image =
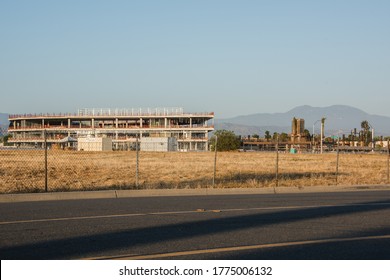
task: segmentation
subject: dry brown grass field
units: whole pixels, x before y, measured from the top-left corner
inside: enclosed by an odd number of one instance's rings
[[[112,189],[136,189],[136,152],[85,152],[54,150],[48,150],[48,191],[66,191]],[[171,152],[167,153],[157,152],[141,152],[139,159],[139,189],[166,188],[211,188],[213,179],[214,153],[210,152],[189,153]],[[276,186],[275,174],[276,166],[276,154],[269,152],[218,152],[215,188],[260,188]],[[45,165],[44,150],[1,150],[0,155],[0,193],[29,192],[42,192],[45,188]],[[336,154],[291,154],[279,153],[279,174],[278,186],[324,186],[336,184]],[[340,154],[338,185],[387,184],[387,165],[388,157],[384,154]]]

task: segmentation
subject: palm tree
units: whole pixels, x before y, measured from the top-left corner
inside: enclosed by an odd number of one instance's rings
[[[268,131],[265,131],[265,138],[268,143],[269,139],[271,139],[270,131],[266,130]]]
[[[370,126],[367,120],[365,120],[361,122],[361,129],[362,127],[363,131],[367,132],[365,131],[369,131],[370,127]]]
[[[366,120],[362,121],[361,124],[362,132],[363,136],[363,140],[366,146],[367,145],[368,145],[370,137],[370,126],[368,121]]]

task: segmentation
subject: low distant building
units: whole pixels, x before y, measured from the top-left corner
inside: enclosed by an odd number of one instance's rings
[[[81,137],[77,139],[77,150],[80,151],[112,151],[112,140],[111,138],[91,137]]]

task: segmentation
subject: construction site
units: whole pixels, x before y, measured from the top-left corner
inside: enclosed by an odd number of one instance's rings
[[[9,137],[8,143],[20,147],[31,147],[40,148],[46,145],[50,148],[89,150],[134,150],[138,141],[151,144],[139,145],[145,147],[154,147],[158,150],[165,146],[166,150],[189,151],[208,151],[208,133],[214,130],[214,112],[200,113],[185,113],[182,108],[128,109],[95,109],[79,109],[77,113],[57,114],[21,114],[9,116],[10,125],[8,129]],[[109,140],[102,140],[108,138]]]
[[[324,186],[334,184],[354,185],[371,184],[390,184],[390,153],[388,141],[382,141],[380,151],[366,145],[356,147],[353,145],[364,143],[355,139],[343,141],[343,137],[335,139],[324,136],[322,127],[320,135],[309,135],[303,119],[293,118],[291,125],[291,133],[267,135],[265,139],[255,138],[241,139],[242,151],[260,151],[252,154],[235,151],[217,152],[223,141],[208,141],[208,133],[213,131],[213,113],[187,114],[180,110],[152,111],[147,112],[133,111],[131,115],[126,111],[80,110],[78,114],[58,115],[36,115],[10,116],[10,125],[8,142],[13,146],[0,147],[0,170],[2,171],[0,183],[0,193],[47,192],[115,189],[214,188],[230,188],[296,186]],[[209,143],[214,152],[198,152],[184,153],[181,151],[209,151]],[[341,154],[342,149],[356,149]],[[354,153],[357,149],[365,149],[363,153]],[[370,137],[361,137],[364,141]]]
[[[308,151],[313,149],[313,142],[310,135],[305,129],[305,120],[300,118],[295,118],[295,116],[292,120],[291,129],[291,134],[276,134],[272,137],[261,139],[263,138],[256,138],[248,136],[248,137],[243,139],[243,151],[273,151],[277,149],[283,151],[288,151],[292,153],[295,153],[303,151]]]
[[[376,139],[374,137],[374,131],[357,131],[356,128],[347,136],[343,134],[341,135],[324,136],[325,118],[321,118],[321,131],[319,135],[314,134],[314,127],[312,135],[305,127],[305,120],[301,118],[297,118],[293,117],[292,121],[290,134],[282,133],[268,138],[252,137],[249,134],[248,137],[242,139],[242,151],[274,151],[276,150],[293,153],[308,152],[316,152],[321,153],[327,151],[333,151],[337,149],[344,152],[361,152],[386,151],[388,146],[388,141],[381,136]]]

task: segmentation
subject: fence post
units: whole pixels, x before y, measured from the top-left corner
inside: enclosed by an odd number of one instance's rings
[[[337,142],[337,149],[336,164],[336,175],[335,173],[336,179],[335,177],[336,182],[336,186],[338,185],[338,181],[339,165],[339,139]]]
[[[276,153],[276,165],[275,169],[276,173],[275,177],[276,183],[276,187],[280,186],[279,185],[279,134],[277,137],[276,147],[275,145]],[[274,188],[274,192],[276,192],[275,190]]]
[[[389,140],[387,140],[387,183],[390,184],[390,153]]]
[[[217,157],[217,148],[218,138],[219,137],[215,136],[215,143],[214,147],[215,151],[214,160],[214,165],[213,180],[212,185],[214,189],[215,186],[216,177],[216,173]]]
[[[137,189],[139,186],[139,144],[138,133],[136,136],[136,175],[135,173],[136,177],[135,179],[136,181],[135,183]]]
[[[48,131],[44,130],[44,153],[45,161],[44,159],[45,177],[45,192],[48,192],[48,157],[47,140],[47,132]]]

